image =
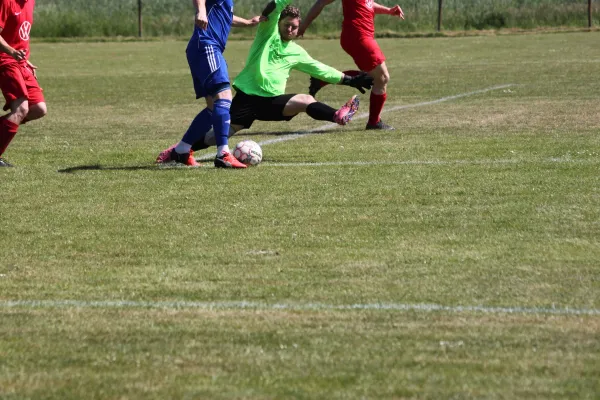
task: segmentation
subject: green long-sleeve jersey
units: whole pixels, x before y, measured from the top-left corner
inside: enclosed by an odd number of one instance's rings
[[[295,69],[332,84],[339,83],[343,76],[343,73],[318,61],[314,60],[302,47],[292,41],[282,41],[278,28],[278,23],[281,12],[291,0],[275,0],[276,8],[268,17],[268,21],[261,22],[247,58],[245,66],[233,82],[233,86],[247,94],[268,97],[278,96],[284,94],[290,70]]]

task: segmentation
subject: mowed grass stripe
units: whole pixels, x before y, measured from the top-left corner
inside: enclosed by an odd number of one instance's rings
[[[593,309],[542,307],[525,307],[519,306],[497,307],[475,306],[454,306],[435,304],[370,303],[366,304],[336,304],[314,303],[270,303],[246,301],[197,302],[191,301],[150,301],[108,300],[86,301],[80,300],[9,300],[0,302],[0,308],[22,308],[26,309],[45,308],[114,308],[122,309],[133,308],[184,309],[205,309],[238,310],[242,309],[263,310],[321,311],[365,310],[384,311],[416,311],[429,312],[436,311],[458,313],[472,312],[494,314],[528,314],[535,315],[539,314],[562,315],[588,315],[595,316],[600,315],[600,309]]]

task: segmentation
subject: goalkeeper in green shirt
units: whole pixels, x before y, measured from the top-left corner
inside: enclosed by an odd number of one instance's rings
[[[349,122],[358,109],[359,99],[354,95],[344,106],[337,110],[316,100],[309,94],[285,94],[287,80],[291,69],[299,70],[328,83],[345,85],[355,87],[363,93],[372,87],[373,79],[364,73],[351,77],[310,57],[304,49],[292,40],[296,38],[300,22],[300,9],[288,5],[291,0],[272,0],[261,14],[268,19],[260,24],[246,61],[246,65],[234,81],[233,86],[236,91],[230,110],[231,121],[230,136],[242,129],[248,129],[255,120],[268,121],[288,121],[300,113],[305,112],[314,119],[333,122],[343,125]],[[214,146],[214,134],[209,130],[191,147],[194,151]]]

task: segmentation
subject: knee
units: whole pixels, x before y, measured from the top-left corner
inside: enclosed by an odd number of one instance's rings
[[[44,117],[47,113],[47,107],[45,103],[39,103],[32,106],[29,110],[28,119],[38,119]]]
[[[47,114],[47,107],[45,103],[39,103],[39,112],[40,118],[46,116]]]
[[[312,95],[305,94],[301,94],[300,96],[299,94],[299,101],[306,106],[307,106],[317,101]]]
[[[29,113],[29,105],[27,101],[24,101],[18,105],[13,111],[14,116],[17,120],[19,124],[23,121],[24,121],[27,116]]]
[[[382,74],[378,74],[375,80],[375,84],[381,87],[385,87],[389,83],[390,79],[389,73],[385,72],[380,73]]]
[[[223,84],[219,85],[213,89],[213,92],[211,96],[213,103],[219,100],[232,100],[232,93],[230,85],[227,83],[228,84]]]

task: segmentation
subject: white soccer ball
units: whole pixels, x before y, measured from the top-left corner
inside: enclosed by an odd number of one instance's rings
[[[255,142],[251,140],[243,140],[237,144],[233,152],[234,157],[239,161],[244,164],[249,165],[258,165],[262,160],[262,150],[260,146]]]

